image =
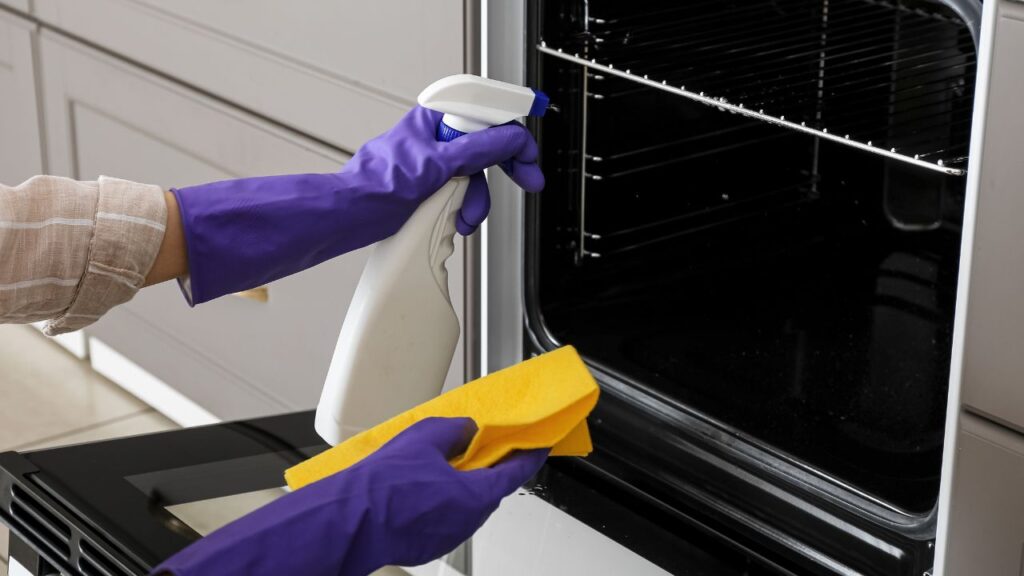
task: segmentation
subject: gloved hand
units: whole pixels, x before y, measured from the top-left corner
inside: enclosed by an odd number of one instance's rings
[[[548,450],[517,452],[491,468],[464,472],[455,470],[447,461],[463,452],[477,429],[471,418],[429,418],[410,427],[373,454],[351,468],[291,493],[197,541],[156,568],[153,574],[245,576],[292,574],[307,576],[363,576],[386,565],[417,566],[445,555],[471,536],[497,507],[500,501],[537,473],[547,456]]]
[[[523,126],[513,123],[462,136],[450,142],[436,142],[436,133],[442,114],[416,106],[389,131],[365,144],[339,173],[290,175],[231,180],[173,190],[180,208],[187,246],[190,275],[182,285],[191,305],[271,282],[393,235],[423,202],[453,176],[473,176],[456,226],[462,234],[471,233],[485,218],[491,203],[482,170],[498,163],[526,191],[540,191],[545,180],[537,164],[537,143]]]

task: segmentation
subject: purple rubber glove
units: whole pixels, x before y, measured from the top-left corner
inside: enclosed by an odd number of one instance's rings
[[[203,538],[157,567],[152,573],[180,576],[237,575],[253,576],[291,574],[307,576],[364,576],[386,565],[415,566],[439,558],[470,538],[507,496],[532,477],[543,466],[548,450],[517,452],[491,468],[463,472],[455,470],[447,461],[465,450],[477,428],[471,419],[430,418],[416,423],[366,459],[344,471],[291,493]]]
[[[481,170],[500,163],[523,189],[539,192],[545,180],[537,164],[537,143],[522,125],[511,123],[464,136],[450,142],[436,142],[437,127],[443,114],[416,106],[389,131],[365,144],[339,173],[290,175],[241,179],[173,189],[181,212],[189,260],[189,278],[181,284],[192,305],[274,281],[393,235],[422,202],[454,176],[473,176],[457,225],[460,232],[468,234],[485,219],[491,200]]]

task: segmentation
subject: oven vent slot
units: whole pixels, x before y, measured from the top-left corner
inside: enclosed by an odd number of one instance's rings
[[[71,531],[69,527],[43,505],[22,489],[16,485],[12,487],[12,496],[11,509],[13,518],[44,543],[64,561],[70,561],[70,543]]]
[[[84,540],[81,543],[81,554],[79,560],[79,566],[81,571],[87,576],[131,576],[131,572],[120,567],[105,554],[101,552]]]
[[[614,76],[734,113],[910,164],[950,175],[965,174],[971,119],[976,58],[975,31],[950,8],[939,2],[908,0],[778,0],[774,2],[691,2],[654,12],[606,4],[607,14],[598,14],[592,5],[586,31],[537,44],[538,52],[588,68],[591,77]],[[588,89],[603,99],[615,98],[618,93],[602,93],[594,81]]]
[[[108,572],[103,571],[94,564],[86,557],[83,555],[79,560],[79,568],[85,576],[111,576]]]

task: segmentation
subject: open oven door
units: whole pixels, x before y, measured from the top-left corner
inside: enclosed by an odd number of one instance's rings
[[[987,0],[984,7],[969,174],[958,297],[936,555],[936,576],[1024,574],[1024,387],[1021,383],[1024,370],[1024,309],[1024,257],[1020,221],[1024,214],[1024,163],[1020,157],[1024,146],[1024,69],[1019,62],[1024,50],[1024,3],[1008,0]]]

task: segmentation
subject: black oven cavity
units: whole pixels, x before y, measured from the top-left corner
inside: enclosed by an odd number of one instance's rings
[[[561,109],[537,124],[549,189],[529,202],[527,210],[527,296],[529,344],[537,350],[574,343],[600,375],[608,403],[595,419],[595,472],[656,506],[704,523],[779,566],[825,573],[920,574],[930,566],[944,427],[974,84],[978,3],[919,0],[703,0],[692,2],[551,0],[530,3],[530,72]],[[817,524],[826,516],[847,528]]]

